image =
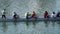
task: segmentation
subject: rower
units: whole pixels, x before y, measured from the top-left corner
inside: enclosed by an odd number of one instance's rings
[[[5,8],[2,12],[2,18],[5,18],[6,20],[6,14],[5,16],[6,12],[5,13],[6,9]]]
[[[56,16],[56,17],[60,17],[60,12],[58,12]]]
[[[34,10],[32,14],[31,13],[31,18],[36,18],[36,14]]]
[[[19,18],[19,14],[18,16],[16,12],[14,12],[13,18],[15,19]]]
[[[28,11],[27,13],[25,13],[26,20],[27,19],[31,18],[30,17],[30,15]]]
[[[54,11],[51,15],[51,17],[56,17],[55,13]]]
[[[44,18],[49,18],[48,12],[46,10],[44,13]]]

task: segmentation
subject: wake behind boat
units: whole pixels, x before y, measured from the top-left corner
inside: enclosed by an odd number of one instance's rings
[[[0,22],[26,22],[26,21],[30,22],[35,21],[60,21],[60,18],[42,18],[32,19],[34,18],[30,19],[23,18],[15,19],[10,18],[12,19],[7,18],[5,19],[0,18]]]

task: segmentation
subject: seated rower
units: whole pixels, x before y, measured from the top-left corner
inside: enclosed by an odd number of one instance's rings
[[[5,10],[6,10],[5,8],[2,12],[2,18],[5,18],[6,20],[6,15],[4,14],[6,14]]]
[[[28,11],[26,14],[25,12],[25,15],[26,19],[30,19],[30,15]]]
[[[54,11],[51,15],[51,17],[56,17],[55,13]]]
[[[58,12],[56,16],[56,17],[60,17],[60,12]]]
[[[36,14],[33,10],[33,13],[31,14],[31,18],[36,18]]]
[[[49,18],[48,12],[46,10],[44,13],[44,18]]]
[[[13,18],[16,19],[20,18],[18,17],[20,16],[16,14],[18,13],[14,12]]]

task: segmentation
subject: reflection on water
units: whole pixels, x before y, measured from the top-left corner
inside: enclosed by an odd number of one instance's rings
[[[44,21],[46,27],[48,27],[49,22],[48,21]]]
[[[13,22],[13,23],[16,27],[17,23],[17,22]]]
[[[52,21],[52,25],[54,28],[55,25],[55,21]]]
[[[6,23],[4,22],[2,22],[3,32],[7,31],[8,28],[7,27]]]
[[[26,21],[26,25],[28,26],[29,24],[30,23]]]
[[[29,27],[30,24],[32,24],[34,28],[38,22],[36,21],[28,22],[27,20],[25,23],[27,24],[25,25]]]
[[[46,21],[42,22],[41,20],[41,22],[37,22],[33,21],[34,22],[6,22],[8,23],[4,22],[0,23],[0,33],[3,34],[57,34],[55,33],[60,34],[60,21],[55,22],[57,21]]]
[[[60,24],[60,21],[58,21],[57,24]]]

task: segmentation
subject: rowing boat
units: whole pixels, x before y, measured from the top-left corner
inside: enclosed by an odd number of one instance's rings
[[[28,22],[37,21],[60,21],[60,18],[39,18],[33,19],[35,18],[29,19],[24,18],[14,19],[10,18],[12,19],[7,18],[5,19],[0,18],[0,22],[15,22],[13,21],[18,22],[23,22],[30,21]]]

